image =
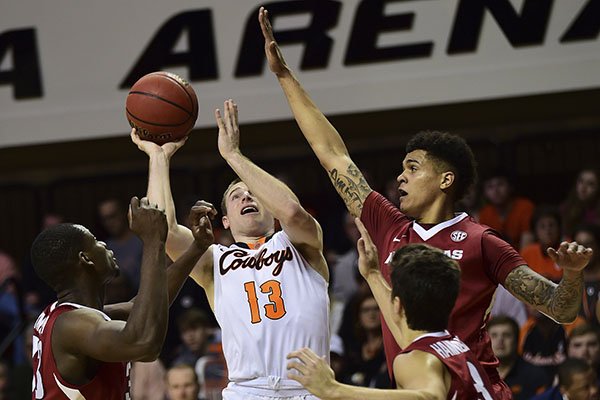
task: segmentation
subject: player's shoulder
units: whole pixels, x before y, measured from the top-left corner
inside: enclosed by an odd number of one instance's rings
[[[403,376],[415,374],[420,374],[426,371],[437,372],[443,372],[444,368],[444,365],[440,358],[431,352],[427,351],[424,349],[414,349],[413,351],[398,354],[394,360],[393,364],[394,374],[396,376]]]

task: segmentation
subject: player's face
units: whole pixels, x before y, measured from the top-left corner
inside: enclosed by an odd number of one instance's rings
[[[561,391],[567,396],[563,397],[572,400],[598,400],[598,383],[596,379],[596,375],[593,370],[591,370],[585,373],[575,373],[572,377],[572,381],[568,388],[561,387]]]
[[[592,200],[596,194],[598,190],[598,181],[596,176],[594,172],[590,171],[582,171],[579,175],[576,184],[576,190],[578,198],[582,201],[585,202]]]
[[[199,392],[199,385],[195,380],[194,374],[191,370],[186,368],[187,369],[174,369],[169,371],[167,375],[167,382],[168,398],[171,400],[196,400]]]
[[[559,223],[554,217],[550,216],[544,216],[537,221],[535,228],[535,232],[538,239],[544,251],[547,247],[555,245],[560,242],[560,234]]]
[[[591,332],[580,336],[574,337],[569,341],[568,352],[568,356],[574,358],[582,359],[586,361],[591,365],[595,367],[600,363],[600,344],[597,335]]]
[[[233,235],[240,234],[251,236],[263,236],[273,231],[274,221],[273,217],[252,194],[245,183],[239,182],[231,187],[226,195],[226,199],[227,215],[223,217],[223,223],[226,228],[230,228]]]
[[[490,337],[493,351],[498,359],[503,360],[511,357],[516,354],[516,339],[510,325],[506,324],[493,325],[487,330]]]
[[[113,251],[106,248],[106,243],[97,240],[96,238],[87,228],[81,227],[84,231],[85,238],[84,239],[84,253],[88,260],[92,262],[104,283],[108,283],[113,278],[119,274],[119,269]]]
[[[427,152],[423,150],[415,150],[407,154],[403,162],[403,170],[402,174],[398,176],[397,180],[399,184],[398,189],[400,194],[399,203],[399,208],[404,214],[418,219],[422,215],[433,205],[438,197],[442,192],[440,187],[442,175],[437,171],[435,162],[431,158],[427,156]]]

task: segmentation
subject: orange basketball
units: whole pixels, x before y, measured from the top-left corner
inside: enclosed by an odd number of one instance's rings
[[[152,141],[160,145],[177,140],[189,134],[195,123],[198,115],[198,103],[196,95],[190,84],[182,78],[175,74],[167,72],[153,72],[142,77],[131,87],[126,100],[126,115],[131,127],[136,128],[137,133],[142,139]]]

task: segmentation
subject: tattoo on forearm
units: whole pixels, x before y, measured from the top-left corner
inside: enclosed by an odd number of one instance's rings
[[[359,169],[352,162],[348,167],[345,173],[341,173],[336,168],[329,171],[330,178],[335,188],[342,198],[348,208],[349,209],[362,210],[364,200],[371,190]]]
[[[505,285],[512,293],[523,301],[546,313],[557,321],[562,322],[570,321],[575,318],[578,312],[581,301],[583,284],[581,279],[563,279],[559,285],[557,285],[539,275],[526,267],[519,267],[511,272],[506,278]]]

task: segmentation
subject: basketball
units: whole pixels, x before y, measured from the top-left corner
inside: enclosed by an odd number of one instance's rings
[[[188,135],[195,123],[198,115],[198,102],[195,92],[189,83],[176,74],[161,71],[148,74],[139,79],[131,88],[126,99],[126,115],[131,127],[135,128],[140,138],[154,142],[159,145],[177,140]]]

